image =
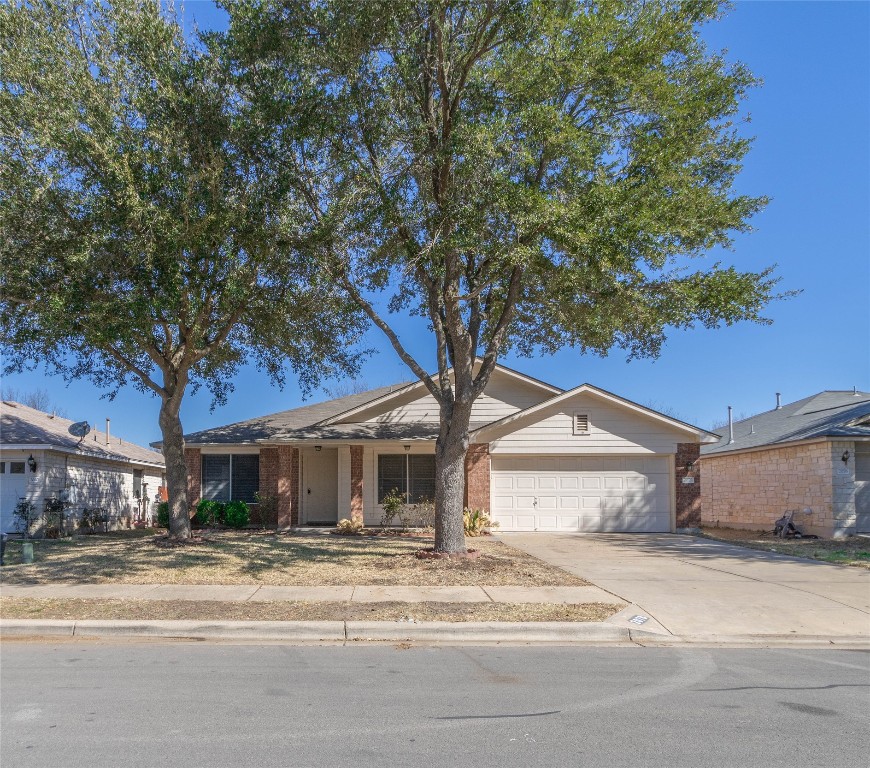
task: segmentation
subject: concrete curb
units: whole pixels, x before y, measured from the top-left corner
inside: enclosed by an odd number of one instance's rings
[[[616,626],[601,622],[419,622],[385,622],[339,621],[309,622],[230,621],[224,622],[196,621],[126,621],[18,619],[0,619],[0,639],[23,637],[57,637],[183,639],[226,641],[348,644],[374,642],[413,642],[449,644],[493,644],[502,643],[663,647],[673,646],[722,647],[799,647],[853,649],[870,649],[870,636],[722,635],[673,636]]]

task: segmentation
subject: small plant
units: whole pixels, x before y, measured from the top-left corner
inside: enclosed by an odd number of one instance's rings
[[[169,529],[170,515],[169,505],[168,501],[158,503],[157,508],[156,522],[158,527]]]
[[[259,491],[255,493],[255,498],[257,505],[256,515],[263,529],[270,527],[277,527],[278,507],[278,497],[267,494],[261,494]]]
[[[380,526],[386,528],[391,525],[394,519],[398,516],[403,528],[407,527],[407,518],[405,512],[406,504],[404,494],[400,494],[398,490],[394,488],[388,493],[384,497],[381,503],[383,510]]]
[[[194,516],[194,523],[199,527],[213,527],[224,522],[225,510],[225,504],[222,502],[202,499],[197,505],[196,512]]]
[[[23,533],[25,538],[29,538],[31,527],[38,519],[35,505],[27,499],[21,498],[17,503],[14,510],[14,516],[17,520],[16,527],[19,532]]]
[[[224,524],[229,527],[238,529],[248,526],[250,519],[250,514],[248,505],[242,501],[231,501],[225,505],[223,519]]]
[[[345,518],[338,521],[335,532],[340,535],[359,535],[362,531],[364,527],[364,523],[359,520]]]
[[[424,497],[413,506],[414,516],[418,525],[425,530],[430,530],[434,529],[435,521],[435,505],[433,501]]]
[[[463,518],[465,535],[469,537],[477,537],[485,535],[489,533],[490,529],[498,526],[498,523],[492,521],[489,514],[483,510],[466,508],[463,512]]]
[[[47,498],[44,502],[44,532],[45,538],[52,539],[60,538],[62,532],[63,522],[64,503],[60,499],[54,498]]]

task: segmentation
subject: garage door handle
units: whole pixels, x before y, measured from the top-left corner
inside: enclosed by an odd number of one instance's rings
[[[535,507],[535,509],[538,505],[538,497],[533,497],[533,507]]]

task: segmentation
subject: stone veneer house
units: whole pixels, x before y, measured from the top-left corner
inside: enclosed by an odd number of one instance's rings
[[[502,531],[630,531],[668,532],[700,524],[697,460],[701,443],[716,441],[717,436],[587,384],[567,391],[498,365],[484,394],[473,405],[470,446],[466,460],[466,506],[488,510]],[[384,494],[396,488],[412,503],[434,496],[434,446],[438,431],[439,407],[420,381],[373,390],[185,436],[190,499],[253,500],[256,492],[277,498],[279,526],[334,524],[340,518],[353,518],[376,525],[381,517]]]
[[[14,510],[20,498],[26,498],[35,505],[37,514],[43,512],[45,499],[53,497],[67,501],[67,515],[77,519],[84,507],[101,508],[108,513],[111,527],[129,527],[136,516],[148,513],[151,502],[163,484],[164,462],[162,454],[97,430],[80,439],[69,433],[73,421],[14,402],[3,401],[0,407],[0,527],[4,533],[17,530]]]
[[[702,446],[701,457],[702,518],[704,524],[757,530],[772,529],[775,521],[787,510],[796,509],[795,522],[804,532],[829,537],[870,531],[870,393],[853,391],[826,391],[734,423],[733,442],[727,434],[714,444]]]

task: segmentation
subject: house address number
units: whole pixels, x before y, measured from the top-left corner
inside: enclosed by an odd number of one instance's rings
[[[686,485],[695,483],[695,478],[693,477],[684,477],[681,482]]]

